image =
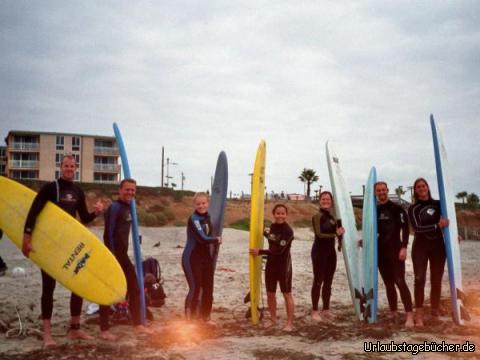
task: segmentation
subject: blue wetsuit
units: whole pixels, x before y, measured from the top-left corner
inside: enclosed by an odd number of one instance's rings
[[[189,290],[185,302],[185,312],[187,319],[198,317],[205,320],[209,320],[213,301],[213,291],[215,260],[210,251],[209,244],[219,244],[216,237],[211,236],[212,228],[209,213],[201,214],[194,212],[188,220],[187,231],[187,240],[182,257],[182,266],[189,286]]]

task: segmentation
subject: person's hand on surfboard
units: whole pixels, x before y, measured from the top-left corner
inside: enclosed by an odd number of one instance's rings
[[[363,248],[363,239],[359,239],[357,242],[358,247]]]
[[[446,218],[441,217],[438,223],[438,226],[442,229],[448,226],[449,224],[449,220]]]
[[[407,256],[407,248],[403,247],[402,247],[399,252],[399,260],[401,261],[405,261]]]
[[[250,255],[254,256],[254,257],[259,255],[259,253],[260,249],[259,249],[253,248],[255,249],[250,249],[249,252]]]
[[[23,237],[22,249],[22,253],[27,257],[29,257],[30,252],[33,252],[33,250],[31,242],[31,234],[27,234],[25,233]]]
[[[336,230],[336,232],[337,236],[341,236],[345,233],[345,229],[342,227],[338,227]]]
[[[101,201],[97,201],[94,206],[94,211],[96,216],[100,215],[103,211],[104,209],[104,205]]]

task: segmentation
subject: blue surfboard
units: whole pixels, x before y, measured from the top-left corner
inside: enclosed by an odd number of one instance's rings
[[[448,164],[446,151],[440,130],[436,125],[432,114],[430,118],[433,140],[439,194],[441,211],[441,216],[449,219],[449,226],[442,230],[444,238],[448,269],[453,320],[459,325],[464,325],[464,320],[469,320],[470,318],[464,306],[465,297],[463,291],[462,280],[460,251],[458,239],[458,232],[453,190],[448,171]]]
[[[140,312],[142,324],[146,325],[146,310],[144,288],[144,276],[143,272],[141,250],[140,243],[139,230],[135,199],[132,199],[130,206],[132,221],[132,233],[134,253],[137,281],[139,287],[140,303]],[[113,126],[116,140],[118,145],[124,174],[124,178],[131,178],[131,175],[125,146],[119,128],[115,122]]]
[[[221,151],[218,157],[216,167],[215,173],[208,210],[210,217],[213,230],[213,236],[221,236],[223,231],[224,218],[228,186],[228,164],[226,155],[224,151]],[[215,265],[218,255],[219,249],[219,245],[212,245],[210,250],[215,260]]]
[[[377,319],[378,289],[378,246],[377,217],[377,205],[374,191],[376,180],[376,168],[372,167],[369,174],[365,188],[362,217],[363,247],[363,264],[364,286],[364,319],[371,323],[375,323]]]

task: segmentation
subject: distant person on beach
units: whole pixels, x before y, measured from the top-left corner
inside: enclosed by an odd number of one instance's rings
[[[337,220],[332,214],[333,200],[332,193],[325,191],[319,194],[320,211],[312,217],[312,222],[315,238],[312,248],[311,253],[314,277],[311,291],[312,307],[311,317],[318,322],[322,320],[331,321],[334,317],[330,310],[330,305],[331,289],[334,273],[336,269],[337,257],[335,250],[335,238],[338,238],[338,251],[341,251],[341,236],[345,233],[344,228],[340,226]],[[321,291],[323,306],[321,315],[318,310],[318,305]]]
[[[8,268],[6,264],[0,256],[0,276],[4,276]],[[0,240],[3,236],[3,232],[0,228]]]
[[[395,284],[400,292],[400,296],[406,312],[406,319],[405,326],[409,328],[414,327],[413,310],[411,295],[405,280],[405,262],[407,255],[407,250],[409,234],[409,226],[407,214],[403,208],[389,200],[388,193],[389,189],[386,183],[381,181],[375,184],[375,193],[378,201],[377,206],[378,236],[378,268],[384,282],[390,310],[395,319],[397,316],[397,294]]]
[[[133,179],[125,179],[120,182],[118,200],[114,201],[104,214],[105,221],[104,234],[104,242],[108,249],[112,252],[122,268],[127,281],[127,289],[129,309],[135,329],[141,332],[150,334],[152,332],[141,323],[140,294],[135,269],[128,255],[129,239],[132,217],[131,219],[130,204],[136,193],[136,181]],[[114,341],[118,338],[109,331],[109,320],[110,306],[100,306],[100,337],[105,340]]]
[[[212,227],[208,210],[209,201],[207,193],[201,192],[194,194],[194,213],[188,218],[186,245],[183,252],[182,259],[182,265],[189,287],[189,291],[185,300],[185,315],[187,320],[199,319],[210,325],[215,325],[210,316],[212,308],[213,298],[215,260],[214,256],[210,251],[210,244],[221,244],[223,238],[212,236]]]
[[[78,214],[83,224],[90,222],[103,211],[103,203],[97,202],[94,206],[94,212],[89,213],[87,209],[84,192],[73,182],[77,166],[75,158],[71,155],[65,155],[60,166],[60,171],[61,175],[59,179],[44,185],[36,196],[32,204],[25,223],[22,250],[23,254],[27,257],[36,250],[32,245],[32,241],[31,237],[35,227],[36,219],[48,201],[52,202],[74,217]],[[45,347],[56,345],[51,333],[51,320],[53,309],[53,297],[56,281],[42,270],[41,272],[42,278],[41,310],[43,322],[43,341]],[[71,315],[70,330],[68,336],[71,339],[92,340],[92,337],[80,329],[80,316],[82,307],[83,299],[73,293],[71,294],[70,309]],[[42,246],[38,242],[35,246]]]
[[[440,208],[440,201],[432,199],[428,184],[424,178],[418,178],[414,183],[413,188],[414,192],[413,203],[408,210],[409,219],[414,231],[414,239],[412,247],[412,257],[415,277],[414,286],[414,292],[416,312],[415,317],[415,325],[419,327],[424,327],[423,305],[424,299],[424,292],[428,262],[430,262],[430,274],[431,290],[430,294],[431,314],[433,319],[438,319],[440,311],[441,284],[445,266],[446,256],[442,229],[449,225],[449,220],[441,217]]]
[[[264,236],[268,239],[269,249],[250,249],[250,254],[254,256],[267,255],[267,261],[265,271],[265,281],[268,305],[271,318],[271,322],[265,327],[276,326],[277,322],[276,309],[276,290],[278,282],[285,301],[287,316],[287,322],[283,329],[289,332],[293,330],[294,308],[294,301],[292,293],[292,266],[290,250],[294,235],[293,231],[286,221],[288,210],[286,206],[282,204],[276,204],[272,211],[274,220],[269,229],[264,232]]]

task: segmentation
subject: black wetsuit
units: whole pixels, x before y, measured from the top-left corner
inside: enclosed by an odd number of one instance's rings
[[[378,231],[378,268],[385,284],[388,302],[391,311],[397,311],[397,293],[395,287],[396,283],[406,312],[412,312],[412,302],[411,295],[405,280],[405,261],[399,260],[399,253],[401,248],[407,248],[408,244],[409,230],[409,226],[406,212],[398,205],[389,200],[384,204],[377,205]]]
[[[124,202],[118,200],[113,202],[111,206],[106,211],[104,215],[105,219],[104,238],[104,242],[117,259],[124,272],[127,282],[127,290],[129,306],[129,310],[132,317],[132,321],[134,325],[141,325],[140,309],[139,290],[135,269],[128,255],[129,239],[131,220],[130,205]],[[110,306],[100,306],[100,327],[102,331],[108,330],[109,326],[108,322],[109,318]]]
[[[314,277],[311,291],[312,307],[314,311],[318,311],[318,305],[321,289],[322,291],[323,310],[329,310],[331,292],[331,287],[336,267],[337,258],[335,250],[335,242],[337,226],[336,219],[331,215],[329,211],[321,209],[320,212],[312,217],[312,222],[315,238],[312,248],[311,253]]]
[[[90,222],[95,218],[95,214],[88,212],[86,205],[84,192],[73,182],[62,179],[44,185],[36,196],[28,214],[24,230],[25,233],[30,234],[34,231],[34,227],[38,216],[48,201],[53,202],[73,217],[76,217],[77,212],[83,224]],[[42,295],[41,299],[42,315],[42,319],[51,319],[53,308],[53,297],[56,281],[42,270]],[[71,316],[80,316],[83,299],[72,292],[70,303],[70,308]]]
[[[194,212],[188,221],[187,230],[187,240],[182,257],[182,266],[188,283],[189,289],[185,302],[185,313],[188,319],[199,317],[204,320],[209,320],[213,302],[214,273],[215,267],[215,255],[210,252],[210,244],[218,244],[218,238],[211,236],[212,228],[209,213],[201,214]]]
[[[441,292],[441,284],[444,271],[446,256],[443,235],[438,223],[440,219],[440,204],[438,200],[431,199],[426,201],[419,200],[408,209],[409,218],[412,226],[415,232],[414,241],[412,247],[412,256],[415,278],[414,290],[415,302],[415,306],[419,308],[423,307],[424,297],[424,289],[426,281],[426,274],[428,262],[430,262],[430,273],[431,291],[430,298],[432,313],[438,314]]]
[[[292,265],[290,251],[291,246],[294,236],[293,231],[289,225],[285,222],[281,224],[272,223],[269,231],[264,234],[267,237],[269,245],[269,249],[261,249],[259,252],[260,255],[267,255],[267,262],[265,272],[265,283],[267,292],[276,292],[277,282],[278,282],[282,293],[290,293],[292,289]]]
[[[1,275],[3,271],[3,275],[7,269],[8,268],[6,264],[0,256],[0,275]],[[3,236],[3,232],[0,228],[0,240]]]

